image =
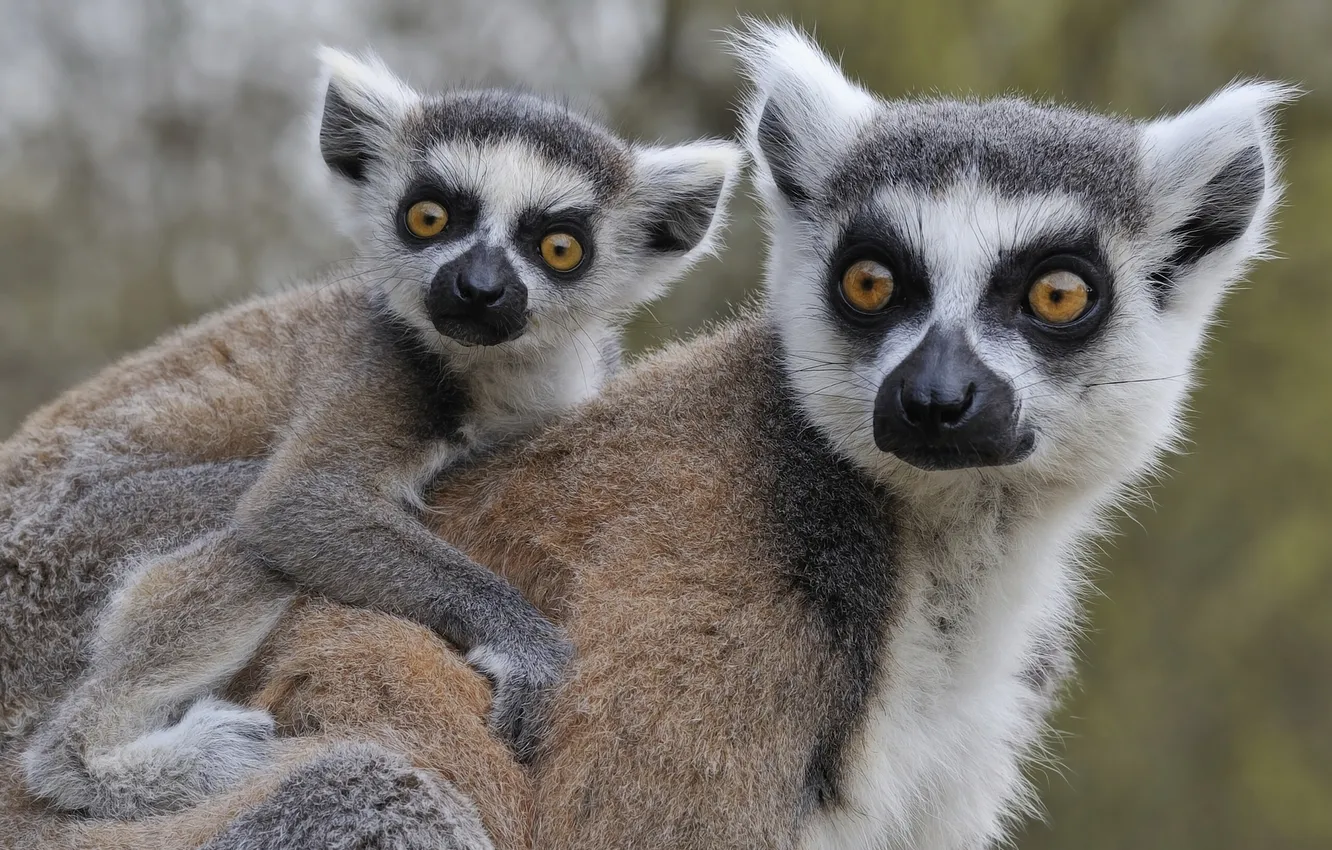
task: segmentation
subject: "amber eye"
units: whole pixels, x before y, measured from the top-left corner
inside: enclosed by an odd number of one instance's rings
[[[433,201],[419,201],[411,206],[407,211],[405,219],[407,230],[416,238],[427,239],[436,236],[443,231],[448,222],[448,213],[442,205]]]
[[[888,305],[894,292],[894,281],[891,271],[882,264],[872,260],[862,260],[853,264],[844,272],[841,283],[842,296],[851,307],[860,312],[871,313],[880,311]]]
[[[1081,277],[1067,270],[1056,270],[1043,275],[1033,283],[1028,293],[1028,301],[1033,314],[1042,321],[1051,325],[1066,325],[1084,316],[1092,303],[1092,289]]]
[[[584,254],[584,248],[577,238],[566,232],[558,231],[547,234],[540,243],[540,249],[541,255],[546,264],[556,271],[561,272],[568,272],[577,268],[582,262]]]

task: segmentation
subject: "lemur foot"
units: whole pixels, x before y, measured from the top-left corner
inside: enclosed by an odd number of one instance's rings
[[[41,742],[28,753],[25,766],[29,785],[35,793],[69,810],[80,810],[99,818],[132,819],[184,809],[213,794],[233,788],[268,763],[276,730],[273,718],[265,711],[249,710],[215,698],[205,698],[195,702],[175,724],[140,736],[125,744],[100,750],[92,746],[81,752],[69,741],[77,741],[77,730],[62,741]]]

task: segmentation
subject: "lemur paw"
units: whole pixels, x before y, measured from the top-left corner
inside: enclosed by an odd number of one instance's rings
[[[176,724],[140,737],[120,749],[102,755],[89,765],[100,776],[120,778],[124,783],[118,794],[109,794],[106,806],[92,814],[107,817],[131,817],[184,809],[213,794],[232,789],[268,763],[277,724],[267,712],[247,709],[215,698],[203,698],[190,707]],[[107,790],[114,791],[114,781]]]
[[[520,762],[530,762],[545,735],[550,705],[567,665],[574,655],[574,647],[557,628],[548,625],[534,639],[500,645],[482,645],[473,648],[467,655],[467,662],[492,680],[494,695],[490,721],[497,735],[511,747]]]

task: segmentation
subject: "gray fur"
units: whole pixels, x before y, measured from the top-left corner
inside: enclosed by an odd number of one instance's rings
[[[35,734],[23,757],[29,787],[66,809],[91,812],[103,817],[132,818],[148,812],[177,810],[238,783],[267,763],[275,730],[271,716],[201,694],[216,693],[246,664],[295,594],[295,587],[257,564],[238,549],[234,535],[224,530],[203,536],[174,552],[144,560],[126,579],[105,608],[91,646],[89,671]]]
[[[71,464],[61,475],[36,478],[27,487],[9,478],[0,485],[0,634],[0,748],[22,738],[33,729],[41,709],[66,690],[84,667],[84,649],[99,612],[118,576],[136,559],[162,555],[196,536],[217,530],[259,472],[260,462],[247,460],[170,467],[166,458],[118,456],[108,447],[96,452],[89,445],[78,464]]]
[[[609,132],[568,107],[533,95],[506,90],[450,93],[427,100],[407,130],[411,143],[423,153],[442,142],[463,139],[479,144],[490,144],[503,139],[520,139],[550,160],[591,176],[603,200],[607,200],[628,189],[633,180],[633,161],[623,143]]]
[[[745,121],[770,226],[764,314],[663,354],[614,389],[593,413],[537,440],[510,489],[499,483],[485,510],[498,541],[539,539],[520,520],[534,513],[561,532],[560,553],[531,567],[545,593],[559,597],[561,577],[572,589],[565,622],[581,649],[576,673],[557,698],[555,729],[539,763],[535,837],[542,847],[788,847],[803,850],[974,850],[1002,845],[1016,819],[1037,809],[1024,777],[1069,664],[1086,546],[1100,521],[1176,440],[1190,369],[1224,291],[1262,251],[1280,185],[1271,144],[1273,107],[1289,92],[1274,86],[1240,87],[1183,116],[1132,126],[1130,143],[1111,133],[1103,149],[1087,135],[1100,119],[1039,107],[998,106],[978,123],[1008,136],[966,135],[957,122],[968,105],[940,109],[940,144],[923,134],[918,157],[901,144],[909,170],[875,158],[860,197],[840,172],[864,145],[880,148],[894,108],[853,85],[805,36],[759,25],[738,45],[755,88]],[[928,466],[875,443],[875,419],[889,414],[902,369],[949,378],[979,361],[1023,403],[992,427],[1032,426],[1032,449],[990,465]],[[1255,143],[1262,149],[1261,198],[1241,215],[1242,231],[1189,259],[1165,305],[1154,304],[1149,275],[1178,248],[1178,228],[1215,201],[1215,176]],[[1021,302],[1053,256],[1102,286],[1099,333],[1041,336],[1022,317]],[[867,345],[848,345],[845,326],[869,326],[834,303],[846,251],[870,246],[910,297],[885,308]],[[964,360],[911,356],[935,329],[968,354]],[[1078,369],[1048,369],[1060,346]],[[912,249],[905,265],[894,239]]]
[[[481,824],[474,806],[447,782],[414,767],[404,758],[373,745],[343,744],[293,772],[270,798],[242,813],[222,832],[199,850],[421,850],[492,850],[493,846]]]
[[[741,154],[727,143],[641,148],[528,97],[451,95],[452,110],[411,91],[379,64],[325,51],[329,75],[320,141],[323,158],[351,198],[350,222],[366,252],[345,278],[239,308],[123,363],[36,415],[0,456],[0,562],[6,569],[2,616],[12,623],[13,669],[0,669],[6,737],[26,738],[34,717],[88,661],[89,671],[28,742],[23,763],[31,791],[59,807],[117,818],[176,810],[241,781],[271,757],[272,719],[214,697],[250,658],[295,594],[303,590],[415,619],[449,639],[495,682],[493,724],[522,756],[530,753],[541,733],[542,707],[572,651],[564,636],[509,584],[424,528],[420,520],[424,484],[471,453],[522,435],[550,416],[592,396],[615,364],[602,362],[630,309],[658,295],[712,246]],[[430,300],[474,245],[484,245],[526,292],[526,332],[504,343],[476,346],[446,334]],[[532,259],[540,234],[523,230],[534,209],[548,214],[597,201],[578,286],[563,286]],[[433,181],[474,200],[438,242],[409,242],[397,229],[423,167]],[[685,245],[654,248],[649,229],[681,203],[707,224]],[[416,130],[431,115],[452,129],[423,138]],[[563,147],[556,143],[561,115],[569,118]],[[611,162],[621,168],[608,195]],[[576,147],[595,160],[568,158]]]
[[[908,186],[922,192],[937,192],[973,173],[983,185],[1006,198],[1064,192],[1079,196],[1103,220],[1139,227],[1145,200],[1139,178],[1138,136],[1133,122],[1058,105],[1044,105],[1018,99],[982,101],[931,101],[888,103],[830,177],[823,196],[836,199],[866,198],[880,185]]]

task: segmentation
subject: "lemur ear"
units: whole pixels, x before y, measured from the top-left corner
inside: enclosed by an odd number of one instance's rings
[[[670,147],[642,147],[635,150],[635,187],[636,199],[647,230],[647,248],[657,252],[683,255],[697,250],[701,254],[714,249],[717,234],[724,226],[727,205],[744,159],[743,151],[733,143],[722,141],[700,141]]]
[[[1247,262],[1265,252],[1271,215],[1281,196],[1280,165],[1275,146],[1277,108],[1299,96],[1295,87],[1266,82],[1253,82],[1228,86],[1204,102],[1180,114],[1145,124],[1143,141],[1144,173],[1148,195],[1148,229],[1166,240],[1160,266],[1150,274],[1160,304],[1166,304],[1185,279],[1200,270],[1223,285],[1241,274]]]
[[[321,47],[318,52],[323,71],[323,93],[319,134],[320,151],[325,162],[333,172],[355,183],[364,182],[368,169],[387,147],[395,130],[414,106],[420,102],[420,96],[398,78],[375,56],[359,58],[329,47]]]
[[[844,75],[841,69],[807,36],[790,26],[750,21],[729,36],[729,44],[752,88],[742,107],[744,139],[758,167],[757,183],[770,203],[774,202],[773,189],[793,207],[801,207],[820,197],[820,187],[875,113],[878,101]]]

